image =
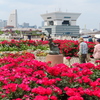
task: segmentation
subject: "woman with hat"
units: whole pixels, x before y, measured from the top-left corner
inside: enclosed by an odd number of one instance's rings
[[[83,38],[81,38],[83,37],[79,38],[79,54],[78,52],[79,56],[80,63],[86,63],[87,56],[88,52],[88,47],[87,43],[85,43]]]
[[[100,60],[100,37],[98,40],[97,38],[96,45],[94,47],[93,56],[95,60]]]

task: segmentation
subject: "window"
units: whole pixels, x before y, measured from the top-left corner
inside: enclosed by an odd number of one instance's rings
[[[54,22],[53,21],[49,21],[49,25],[54,25]]]
[[[68,20],[64,20],[62,23],[62,25],[66,25],[70,26],[70,22]]]
[[[63,17],[66,18],[72,18],[70,17]]]
[[[47,17],[47,19],[51,19],[51,17]]]

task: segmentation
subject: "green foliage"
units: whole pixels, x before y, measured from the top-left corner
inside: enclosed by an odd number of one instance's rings
[[[0,35],[4,33],[4,32],[0,30]]]
[[[29,49],[34,50],[35,49],[34,46],[21,45],[20,47],[15,46],[9,47],[11,46],[2,46],[0,47],[0,51],[20,51]]]
[[[96,79],[100,78],[100,70],[95,69],[94,71],[93,69],[93,74],[89,77],[94,81],[96,81]]]
[[[14,31],[18,34],[21,32],[18,30]]]
[[[48,47],[44,45],[45,46],[42,45],[39,45],[35,48],[37,49],[46,50],[50,49]]]

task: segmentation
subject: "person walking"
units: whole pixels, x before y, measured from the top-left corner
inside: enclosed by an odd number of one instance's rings
[[[79,59],[80,63],[86,63],[87,56],[88,52],[88,47],[87,43],[85,43],[83,38],[81,38],[83,37],[79,38],[79,53],[78,51]]]
[[[96,45],[94,47],[93,56],[95,60],[100,60],[100,37],[98,40],[97,38]]]

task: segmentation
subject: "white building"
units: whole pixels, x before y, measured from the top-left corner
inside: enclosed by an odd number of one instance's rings
[[[13,27],[17,28],[17,24],[18,26],[17,21],[17,10],[14,10],[10,15],[8,21],[7,22],[7,26],[15,26]]]
[[[80,13],[73,13],[65,12],[57,11],[59,12],[55,12],[43,14],[40,16],[43,18],[44,22],[44,26],[41,28],[43,28],[43,32],[45,32],[47,34],[59,35],[67,33],[70,34],[68,33],[73,34],[79,34],[79,27],[80,26],[76,25],[77,19],[80,15]]]
[[[7,20],[1,20],[0,18],[0,29],[5,27],[6,25],[7,27]]]
[[[22,26],[24,28],[28,28],[29,27],[29,23],[25,23],[25,21]]]

